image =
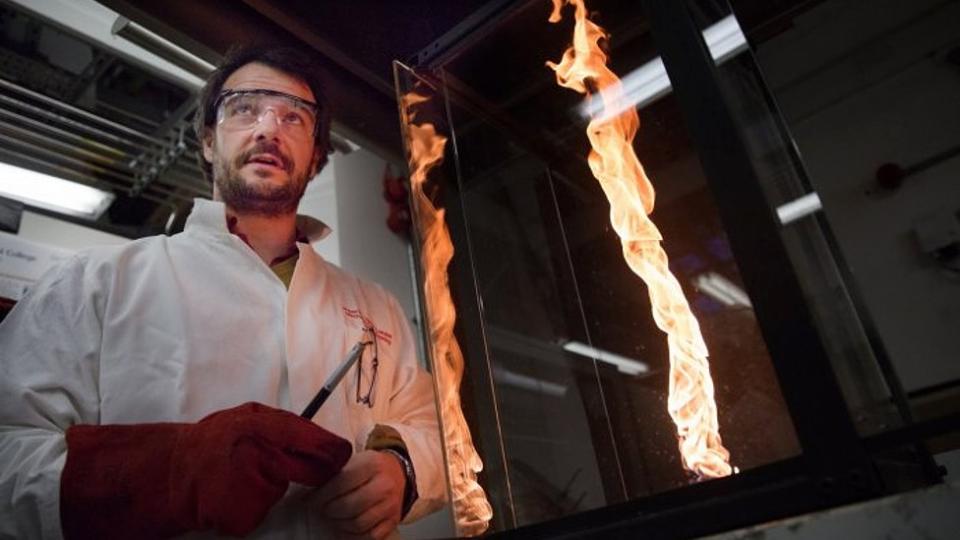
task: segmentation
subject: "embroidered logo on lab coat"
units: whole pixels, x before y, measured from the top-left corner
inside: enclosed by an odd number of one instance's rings
[[[378,342],[385,345],[391,345],[393,337],[391,333],[381,329],[372,319],[367,317],[358,309],[352,309],[342,305],[342,310],[348,325],[364,328],[374,328]]]

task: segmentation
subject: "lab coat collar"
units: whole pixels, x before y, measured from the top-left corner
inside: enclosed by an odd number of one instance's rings
[[[226,222],[226,208],[223,202],[200,198],[195,198],[193,209],[188,217],[185,226],[185,231],[204,231],[216,233],[230,234]],[[321,221],[313,217],[297,214],[296,225],[300,234],[307,237],[310,242],[318,241],[328,236],[332,229]]]

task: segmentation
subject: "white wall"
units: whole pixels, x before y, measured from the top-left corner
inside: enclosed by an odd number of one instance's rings
[[[346,154],[336,153],[330,156],[330,161],[324,169],[308,186],[298,212],[319,219],[332,228],[332,234],[313,246],[328,261],[367,280],[378,283],[394,294],[412,323],[416,313],[413,284],[408,251],[408,242],[387,229],[388,205],[382,195],[382,179],[386,162],[367,150],[362,149]]]
[[[409,242],[387,229],[388,204],[383,195],[383,178],[386,162],[365,150],[361,149],[341,157],[333,164],[337,183],[338,224],[341,230],[340,254],[343,267],[365,278],[383,285],[395,295],[407,314],[411,316],[415,313],[413,285],[409,257]]]
[[[873,185],[874,172],[882,163],[893,162],[908,166],[960,143],[960,71],[942,58],[946,49],[960,45],[960,2],[880,0],[868,2],[828,1],[797,19],[795,28],[760,46],[757,56],[789,124],[826,213],[887,348],[908,391],[960,378],[960,283],[949,278],[920,252],[912,232],[917,222],[934,213],[960,213],[960,158],[954,158],[907,179],[900,191],[882,196]]]
[[[312,244],[315,250],[327,261],[340,266],[341,262],[340,251],[340,240],[341,232],[338,223],[338,211],[336,197],[336,186],[333,163],[341,154],[333,154],[324,169],[309,183],[298,208],[298,213],[316,218],[328,225],[332,231],[327,237],[320,241]]]

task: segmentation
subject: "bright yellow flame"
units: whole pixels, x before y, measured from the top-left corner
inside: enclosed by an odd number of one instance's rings
[[[591,145],[588,163],[609,201],[611,223],[621,239],[624,257],[628,265],[647,285],[655,322],[667,335],[670,363],[668,411],[676,424],[683,466],[701,477],[720,477],[730,475],[729,452],[723,447],[719,432],[713,384],[707,359],[708,352],[695,317],[692,313],[679,283],[669,270],[667,256],[660,244],[662,236],[648,216],[654,208],[654,189],[633,149],[632,142],[639,127],[639,118],[634,106],[624,106],[620,79],[606,67],[607,56],[599,47],[600,40],[607,38],[604,30],[589,20],[583,0],[554,0],[550,22],[559,22],[564,3],[576,6],[573,45],[565,51],[560,63],[546,62],[555,71],[558,84],[582,94],[595,94],[601,90],[604,107],[608,110],[625,110],[620,115],[604,120],[595,118],[587,125],[587,135]]]
[[[436,208],[424,191],[424,184],[431,169],[442,161],[446,137],[437,134],[432,123],[415,124],[411,106],[426,101],[427,97],[410,92],[401,97],[401,111],[409,157],[411,188],[422,245],[421,262],[424,274],[424,293],[430,328],[430,340],[439,396],[440,410],[455,519],[459,534],[469,536],[481,535],[487,528],[492,515],[492,509],[481,486],[476,482],[477,474],[483,469],[483,464],[474,447],[468,425],[462,411],[459,391],[464,365],[464,360],[454,333],[456,313],[449,289],[447,267],[455,251],[444,218],[444,210]]]

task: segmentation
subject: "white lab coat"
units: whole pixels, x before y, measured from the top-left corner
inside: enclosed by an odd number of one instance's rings
[[[65,430],[73,424],[108,424],[170,421],[193,422],[212,412],[253,400],[299,413],[362,335],[360,316],[371,319],[379,334],[379,365],[372,409],[356,401],[356,368],[352,369],[313,420],[353,443],[356,450],[362,449],[371,428],[377,423],[393,426],[405,441],[415,468],[420,498],[405,521],[409,521],[437,508],[445,500],[444,476],[432,382],[416,361],[410,329],[396,300],[379,286],[362,281],[323,260],[308,243],[298,243],[299,257],[289,290],[241,239],[227,231],[223,204],[198,199],[182,234],[148,238],[121,246],[81,252],[40,280],[0,326],[0,537],[61,537],[59,514],[59,482],[66,455]],[[303,538],[324,536],[322,523],[288,492],[253,536],[260,538]],[[329,232],[322,223],[305,218],[298,225],[313,241]]]

